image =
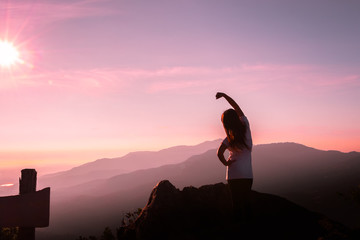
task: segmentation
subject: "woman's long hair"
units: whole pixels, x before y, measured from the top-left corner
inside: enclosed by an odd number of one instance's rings
[[[223,113],[221,118],[227,137],[229,144],[232,148],[243,149],[245,148],[250,149],[250,148],[246,143],[246,125],[240,119],[237,113],[234,109],[228,109]]]

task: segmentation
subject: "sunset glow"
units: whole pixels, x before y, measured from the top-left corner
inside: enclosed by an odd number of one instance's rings
[[[226,92],[237,101],[250,121],[254,144],[278,142],[295,142],[323,150],[360,151],[360,54],[359,1],[336,1],[325,5],[320,1],[270,1],[157,1],[120,1],[110,0],[72,1],[21,0],[17,1],[0,1],[0,126],[0,167],[74,166],[101,158],[121,156],[131,151],[156,150],[178,145],[193,145],[201,142],[223,138],[224,132],[219,116],[229,105],[214,98],[217,91]]]
[[[0,66],[3,67],[8,67],[14,64],[18,61],[19,61],[19,53],[15,46],[12,43],[5,41],[0,40]]]

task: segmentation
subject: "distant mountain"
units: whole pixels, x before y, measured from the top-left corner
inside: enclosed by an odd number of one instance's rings
[[[221,142],[220,138],[219,140],[207,141],[194,146],[177,146],[157,151],[145,151],[133,152],[118,158],[106,158],[87,163],[67,171],[46,175],[40,178],[39,179],[39,187],[45,187],[50,186],[54,189],[60,188],[64,188],[99,179],[104,179],[121,174],[127,173],[138,170],[158,167],[163,165],[180,163],[186,160],[191,156],[203,153],[210,149],[216,148]]]
[[[314,211],[320,212],[331,218],[341,222],[351,227],[360,227],[360,205],[355,202],[350,194],[360,183],[360,153],[356,152],[344,153],[337,151],[323,151],[293,143],[279,143],[277,144],[258,145],[253,153],[253,163],[255,179],[254,184],[254,188],[259,191],[275,194],[285,197],[301,205]]]
[[[350,227],[360,227],[360,207],[350,197],[350,191],[360,183],[360,152],[343,153],[336,151],[323,151],[292,143],[277,143],[277,144],[256,145],[253,150],[254,190],[276,194],[286,198],[309,209],[319,212]],[[127,211],[145,205],[151,189],[156,183],[164,179],[168,179],[175,185],[180,188],[187,186],[193,186],[198,187],[202,185],[225,182],[225,168],[216,157],[216,147],[204,153],[193,156],[187,160],[180,163],[145,169],[118,175],[105,179],[94,180],[66,188],[57,188],[52,192],[51,227],[45,231],[62,232],[66,231],[77,235],[89,232],[95,233],[101,231],[104,226],[118,226],[121,216]]]

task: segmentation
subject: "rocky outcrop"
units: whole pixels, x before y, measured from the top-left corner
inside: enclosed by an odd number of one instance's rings
[[[235,236],[239,239],[258,239],[262,238],[277,239],[330,239],[352,239],[352,232],[345,227],[319,214],[307,210],[283,198],[273,195],[253,191],[251,195],[251,219],[247,222],[239,222],[232,215],[231,195],[227,185],[222,183],[211,185],[206,185],[199,188],[191,187],[186,187],[181,191],[174,187],[169,181],[165,180],[160,182],[154,187],[147,204],[133,224],[120,228],[118,232],[119,239],[225,239]]]

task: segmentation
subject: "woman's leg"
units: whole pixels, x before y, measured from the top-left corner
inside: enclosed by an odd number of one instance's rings
[[[250,203],[250,195],[253,182],[253,179],[231,179],[233,180],[228,180],[228,182],[232,196],[233,205],[234,213],[236,218],[239,218],[239,220],[245,220],[249,219],[251,211],[249,201]]]

